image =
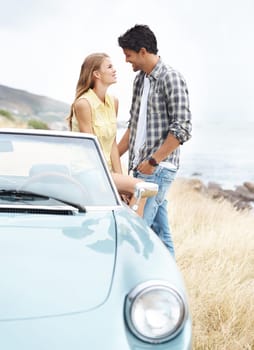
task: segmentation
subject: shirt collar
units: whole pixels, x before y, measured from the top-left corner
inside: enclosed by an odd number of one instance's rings
[[[148,77],[151,77],[155,79],[156,81],[157,77],[158,79],[159,73],[163,64],[162,60],[161,59],[160,57],[157,63],[152,71],[149,75]]]
[[[108,94],[106,94],[105,99],[105,103],[102,102],[93,90],[93,89],[90,88],[89,91],[90,89],[91,94],[93,94],[95,98],[94,100],[95,104],[95,106],[93,107],[98,108],[99,106],[110,105],[110,99]]]

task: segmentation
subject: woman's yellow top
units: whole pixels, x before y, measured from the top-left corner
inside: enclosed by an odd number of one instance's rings
[[[112,96],[108,95],[105,96],[105,104],[101,101],[92,89],[89,90],[79,97],[79,100],[83,98],[87,100],[91,106],[92,116],[92,128],[95,135],[97,136],[108,165],[111,170],[112,170],[111,158],[110,157],[113,143],[116,136],[117,130],[116,110],[115,109],[114,99]],[[76,117],[74,112],[72,122],[72,131],[80,131]]]

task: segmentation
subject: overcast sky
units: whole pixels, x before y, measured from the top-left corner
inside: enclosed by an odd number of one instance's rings
[[[231,118],[235,119],[244,118],[253,120],[254,102],[253,84],[254,78],[254,46],[253,42],[254,24],[254,0],[248,0],[120,0],[0,0],[0,84],[1,84],[57,99],[68,103],[72,102],[81,64],[85,56],[93,52],[104,51],[110,55],[118,73],[118,83],[111,89],[118,95],[120,102],[120,118],[127,119],[129,105],[134,74],[130,65],[124,62],[124,57],[117,43],[117,37],[136,24],[148,24],[155,33],[158,41],[159,53],[164,61],[182,72],[186,79],[189,87],[192,111],[196,120]]]

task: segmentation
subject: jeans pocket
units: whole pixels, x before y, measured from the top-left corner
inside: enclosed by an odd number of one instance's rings
[[[133,172],[133,176],[140,179],[144,181],[151,182],[155,182],[155,175],[154,173],[150,175],[148,174],[141,173],[140,171],[136,170],[137,171]]]
[[[175,178],[176,176],[177,170],[170,169],[164,168],[163,168],[160,174],[160,177],[163,181],[171,183]]]

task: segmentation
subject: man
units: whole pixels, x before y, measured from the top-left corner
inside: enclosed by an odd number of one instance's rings
[[[191,136],[191,115],[189,107],[189,99],[187,87],[184,79],[181,74],[169,66],[165,65],[158,54],[157,43],[155,35],[147,25],[136,25],[118,38],[118,42],[124,53],[127,62],[131,63],[134,72],[139,71],[134,80],[132,101],[128,128],[118,145],[120,156],[129,150],[129,171],[133,170],[133,175],[146,181],[154,182],[159,185],[159,190],[157,195],[148,199],[144,209],[144,218],[148,225],[153,229],[166,245],[173,256],[175,254],[168,221],[167,198],[169,188],[176,175],[179,164],[180,145],[187,141]]]

